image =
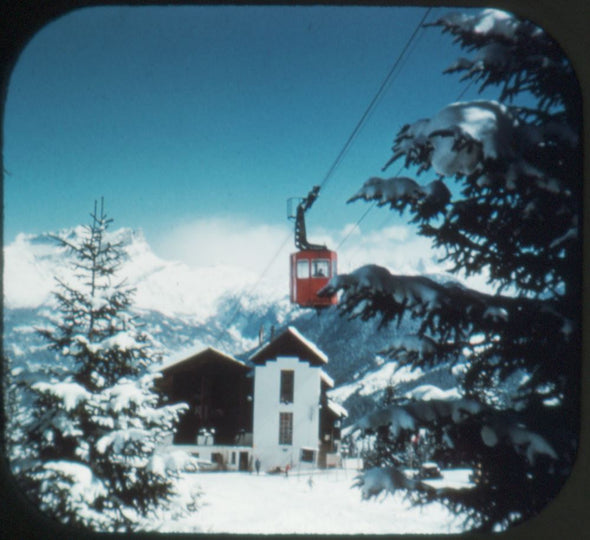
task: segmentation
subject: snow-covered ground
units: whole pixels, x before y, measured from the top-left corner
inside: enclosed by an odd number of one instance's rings
[[[193,473],[184,475],[182,489],[187,491],[199,485],[202,490],[201,507],[191,516],[172,523],[163,523],[158,530],[170,532],[193,532],[271,534],[275,533],[338,534],[456,533],[462,531],[461,517],[453,514],[440,504],[433,503],[423,507],[414,507],[399,493],[362,501],[360,489],[350,487],[357,472],[353,470],[314,471],[312,486],[309,481],[310,475],[295,471],[286,478],[282,475],[255,474],[231,472],[223,473]],[[432,482],[460,488],[469,486],[467,470],[443,471],[444,479]]]

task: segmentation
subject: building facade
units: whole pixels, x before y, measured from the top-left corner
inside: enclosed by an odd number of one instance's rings
[[[190,407],[182,417],[172,441],[175,445],[182,445],[204,463],[211,462],[221,469],[238,470],[251,470],[256,460],[260,460],[263,470],[284,470],[287,466],[301,468],[338,466],[340,450],[340,423],[346,415],[346,411],[328,398],[327,391],[333,387],[333,382],[323,369],[328,361],[328,357],[293,327],[289,328],[262,346],[246,361],[241,361],[211,348],[185,358],[170,362],[161,369],[160,388],[168,403],[186,402]]]

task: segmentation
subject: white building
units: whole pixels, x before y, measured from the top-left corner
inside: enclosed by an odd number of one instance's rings
[[[253,452],[264,463],[282,467],[296,464],[302,466],[327,465],[328,453],[333,461],[338,452],[337,441],[334,436],[335,423],[346,412],[327,399],[326,391],[333,386],[333,381],[322,369],[328,362],[328,357],[293,327],[289,327],[283,334],[257,351],[250,359],[255,366],[253,426]]]
[[[211,348],[168,364],[161,370],[164,376],[160,386],[171,402],[185,401],[191,409],[184,415],[175,435],[175,444],[182,444],[201,459],[215,461],[224,469],[251,470],[256,459],[260,459],[262,470],[284,469],[287,465],[300,468],[337,466],[339,462],[341,419],[347,415],[346,411],[327,397],[327,390],[333,387],[333,381],[323,369],[328,362],[327,356],[293,327],[289,327],[275,338],[264,344],[245,363]]]

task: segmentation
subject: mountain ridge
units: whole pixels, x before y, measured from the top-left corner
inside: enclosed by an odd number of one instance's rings
[[[284,291],[281,284],[258,279],[251,273],[241,272],[239,268],[216,267],[189,268],[186,264],[162,259],[153,252],[141,231],[124,228],[108,233],[107,241],[122,243],[126,258],[121,268],[121,279],[136,290],[133,313],[156,342],[164,358],[211,347],[245,360],[258,345],[261,332],[268,338],[272,328],[277,332],[289,325],[294,326],[328,355],[330,360],[326,370],[338,386],[348,386],[347,395],[340,401],[353,405],[352,412],[366,408],[390,382],[385,376],[378,380],[383,360],[378,354],[396,335],[416,331],[416,323],[405,321],[398,327],[388,326],[379,329],[379,320],[361,321],[344,318],[334,306],[317,311],[290,305],[286,278]],[[21,234],[5,249],[4,351],[18,362],[30,357],[53,362],[41,338],[34,329],[46,323],[46,316],[53,306],[51,296],[55,275],[67,279],[73,277],[68,266],[71,255],[51,238],[51,234],[35,235]],[[72,242],[82,231],[81,226],[58,232]],[[413,380],[418,384],[427,374],[418,372]],[[23,285],[18,285],[18,276],[30,279]],[[375,391],[362,393],[369,387]],[[373,378],[369,386],[366,377]]]

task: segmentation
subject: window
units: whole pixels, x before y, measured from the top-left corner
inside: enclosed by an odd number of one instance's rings
[[[330,269],[330,264],[329,260],[325,259],[319,259],[315,260],[312,260],[312,277],[329,277]]]
[[[308,259],[302,259],[297,261],[297,278],[309,278],[309,263]]]
[[[293,403],[294,399],[294,370],[281,370],[280,389],[280,403]]]
[[[315,454],[314,450],[310,449],[302,448],[301,451],[300,461],[303,462],[309,462],[313,463],[314,461],[314,454]]]
[[[293,413],[287,412],[281,412],[279,420],[279,444],[284,445],[292,445],[293,427]]]

